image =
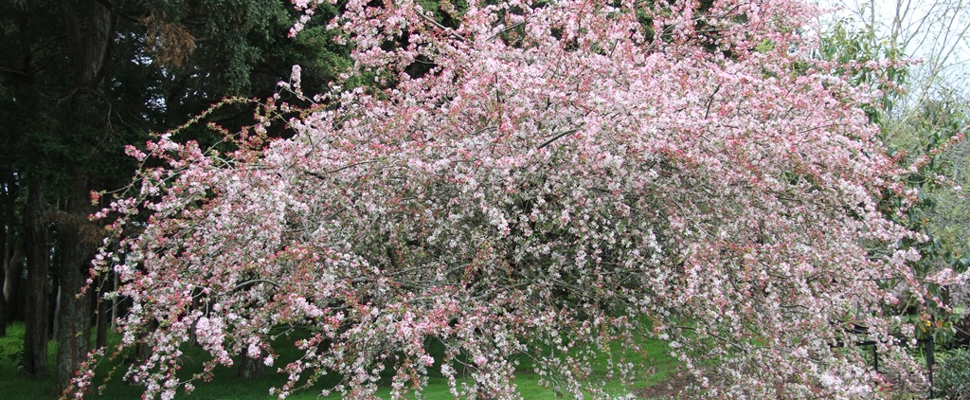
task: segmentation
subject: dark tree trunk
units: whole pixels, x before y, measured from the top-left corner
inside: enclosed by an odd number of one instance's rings
[[[19,251],[20,247],[15,233],[16,219],[14,212],[17,197],[19,193],[16,175],[12,170],[4,165],[0,167],[0,263],[0,312],[0,336],[6,336],[7,324],[9,320],[9,309],[11,290],[7,288],[12,285],[11,279],[16,279],[9,274],[19,262],[21,255]]]
[[[48,313],[49,317],[48,323],[49,337],[56,340],[58,326],[56,320],[59,313],[61,296],[60,297],[61,291],[60,281],[56,276],[57,255],[52,258],[51,265],[56,269],[51,271],[50,291],[49,304],[50,305]]]
[[[130,362],[135,363],[139,363],[147,360],[151,357],[153,344],[147,342],[146,337],[148,336],[147,333],[140,334],[139,340],[135,348],[135,358]],[[156,320],[152,320],[148,325],[147,332],[152,332],[158,329],[158,323]]]
[[[248,379],[251,378],[260,378],[265,376],[265,370],[264,365],[260,360],[251,358],[247,356],[245,348],[240,358],[238,373],[239,377]]]
[[[97,294],[97,311],[96,348],[102,348],[107,346],[107,335],[112,316],[112,300],[108,300],[104,299],[103,294],[111,291],[114,289],[112,285],[114,280],[111,275],[99,277],[100,282]]]
[[[64,389],[80,368],[87,355],[90,335],[90,320],[91,294],[90,290],[81,295],[81,290],[86,286],[87,272],[87,252],[82,243],[75,232],[67,238],[57,249],[61,252],[58,275],[61,283],[60,298],[57,319],[57,337],[58,345],[57,358],[56,381],[58,390]]]
[[[7,269],[11,266],[13,257],[17,256],[13,252],[9,233],[9,227],[5,219],[0,226],[0,337],[5,337],[7,333],[7,301],[5,289],[6,285]]]
[[[16,242],[17,237],[8,233],[13,231],[13,225],[11,220],[6,226],[8,230],[6,234],[5,243],[3,253],[3,261],[0,279],[0,336],[5,336],[7,324],[15,319],[20,313],[17,311],[21,308],[23,263],[22,260],[23,255],[21,244]]]
[[[56,338],[58,342],[57,363],[55,381],[58,391],[65,389],[87,358],[90,342],[93,295],[96,289],[87,285],[90,274],[90,260],[101,239],[99,228],[86,218],[90,207],[86,201],[87,187],[86,180],[76,175],[71,189],[73,194],[66,205],[66,212],[59,212],[51,216],[57,233],[57,274],[60,285],[60,294],[58,304]]]
[[[44,210],[44,201],[39,177],[33,174],[29,178],[29,192],[23,215],[24,235],[27,260],[27,279],[25,313],[26,321],[24,344],[24,372],[32,376],[45,376],[49,374],[47,358],[47,347],[49,336],[48,323],[49,319],[48,290],[49,261],[50,257],[47,228],[43,218]]]
[[[14,252],[17,256],[12,261],[7,270],[6,277],[6,285],[4,290],[7,300],[7,322],[22,321],[26,319],[25,310],[25,293],[24,295],[25,280],[23,276],[24,271],[23,252]]]
[[[92,301],[92,293],[90,289],[81,294],[87,285],[90,257],[100,241],[100,231],[86,219],[90,211],[88,204],[88,179],[83,168],[78,167],[74,172],[66,212],[58,215],[55,223],[58,233],[58,276],[62,287],[57,318],[57,338],[58,342],[56,383],[57,391],[64,389],[79,370],[87,356],[90,336]],[[104,77],[104,70],[111,43],[112,10],[107,7],[117,7],[119,3],[97,2],[80,3],[75,0],[58,0],[58,9],[63,25],[72,80],[76,89],[82,90],[72,98],[72,109],[80,115],[96,115],[101,111],[92,107],[92,103],[84,100],[86,90],[99,94]],[[81,148],[81,152],[96,153],[93,148]],[[66,135],[76,134],[67,130]]]

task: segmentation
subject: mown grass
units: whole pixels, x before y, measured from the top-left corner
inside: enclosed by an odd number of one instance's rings
[[[20,364],[24,330],[23,324],[14,324],[8,328],[8,336],[0,338],[0,399],[18,399],[35,400],[56,399],[52,377],[34,378],[22,374]],[[212,382],[195,382],[196,390],[189,395],[179,392],[177,398],[205,400],[266,400],[276,397],[269,395],[269,388],[281,386],[285,380],[285,376],[274,373],[276,368],[267,368],[265,377],[247,379],[238,377],[235,368],[217,368]],[[626,353],[627,361],[644,364],[647,368],[637,372],[638,380],[625,386],[618,381],[601,380],[608,393],[620,396],[663,381],[676,368],[676,363],[669,355],[669,350],[662,341],[644,341],[643,345],[647,355]],[[144,388],[124,382],[121,378],[125,366],[119,364],[124,361],[115,360],[99,367],[96,384],[104,383],[104,377],[111,368],[118,367],[111,379],[105,384],[103,394],[92,393],[87,397],[99,399],[139,399]],[[523,361],[515,381],[518,390],[527,400],[559,399],[554,389],[539,384],[539,377],[532,372],[528,362]],[[435,367],[429,372],[429,385],[422,393],[422,397],[428,399],[453,399],[446,380]],[[340,399],[339,394],[323,398],[319,396],[320,389],[334,385],[333,379],[325,379],[312,388],[296,392],[289,398],[301,400]],[[206,355],[199,349],[191,348],[185,350],[183,376],[188,376],[199,370]],[[607,372],[606,355],[601,355],[594,365],[594,377],[605,377]],[[280,362],[295,359],[299,356],[297,348],[287,349],[282,345],[283,350],[278,354]],[[52,342],[49,348],[49,364],[53,370],[56,345]],[[382,398],[390,398],[390,384],[383,384],[379,394]],[[471,383],[470,379],[462,378],[459,383]],[[614,346],[613,352],[623,351],[619,346]]]

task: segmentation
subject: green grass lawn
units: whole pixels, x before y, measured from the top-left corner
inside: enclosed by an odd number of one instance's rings
[[[22,374],[19,367],[24,329],[23,324],[13,324],[8,329],[8,336],[0,338],[0,399],[19,399],[36,400],[54,399],[58,396],[53,390],[53,378],[31,378]],[[280,386],[286,377],[272,373],[274,368],[267,368],[266,378],[239,379],[234,368],[218,368],[212,382],[197,382],[195,392],[187,396],[180,392],[177,398],[196,399],[257,399],[266,400],[275,398],[268,393],[269,387]],[[645,341],[643,346],[649,356],[645,361],[640,355],[628,355],[631,362],[643,361],[647,368],[638,374],[639,379],[631,385],[624,387],[617,381],[604,382],[606,390],[611,394],[623,395],[637,389],[650,386],[662,381],[676,368],[676,362],[668,355],[669,351],[662,341]],[[527,399],[557,399],[554,391],[539,384],[538,376],[534,375],[528,366],[524,365],[515,382],[520,393]],[[103,394],[90,393],[89,398],[118,399],[135,399],[140,397],[143,388],[122,381],[116,375],[107,385]],[[433,369],[430,373],[430,384],[423,392],[423,399],[452,399],[446,379]],[[204,355],[199,351],[188,350],[183,373],[187,376],[198,367]],[[318,390],[310,389],[295,393],[290,398],[303,400],[320,399]],[[605,356],[594,365],[595,376],[605,376],[606,370]],[[49,348],[50,365],[53,370],[55,346],[53,342]],[[294,348],[291,354],[280,354],[281,361],[286,358],[296,359],[298,352]],[[390,388],[386,384],[380,392],[381,397],[390,398]],[[340,395],[331,395],[326,399],[338,399]],[[122,367],[114,374],[120,376],[123,372]],[[107,371],[110,366],[104,366],[99,372]],[[98,377],[96,383],[104,380]]]

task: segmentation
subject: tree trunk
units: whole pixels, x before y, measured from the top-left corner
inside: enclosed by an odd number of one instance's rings
[[[67,200],[66,212],[58,215],[56,224],[58,232],[58,274],[61,285],[61,293],[57,322],[58,342],[56,384],[58,391],[64,389],[79,370],[87,356],[90,336],[92,295],[91,290],[81,293],[88,283],[90,256],[100,242],[98,229],[86,219],[89,213],[88,198],[88,179],[83,168],[77,168],[73,174],[70,196]],[[108,7],[118,5],[104,2],[79,3],[75,0],[59,0],[58,8],[65,32],[65,39],[72,80],[76,89],[86,89],[96,93],[100,92],[109,49],[111,44],[112,12]],[[72,109],[80,115],[96,115],[99,110],[94,109],[89,102],[84,101],[84,96],[73,96]],[[81,152],[95,153],[94,149],[82,147]],[[66,130],[65,135],[76,134]]]
[[[58,391],[65,389],[87,358],[90,342],[93,292],[97,290],[87,284],[90,273],[90,260],[101,239],[100,232],[97,226],[87,219],[89,207],[86,197],[87,191],[87,183],[81,176],[75,175],[71,189],[72,194],[66,205],[66,212],[58,212],[52,219],[57,232],[57,274],[60,285],[60,295],[58,305],[56,337],[58,344],[56,377],[55,381]]]
[[[57,318],[57,338],[58,343],[57,358],[56,383],[58,391],[66,387],[70,380],[80,368],[87,355],[90,335],[90,320],[91,294],[90,290],[81,295],[81,290],[86,286],[87,272],[87,263],[86,252],[77,236],[73,235],[58,247],[58,251],[62,252],[58,273],[61,284],[61,293]]]
[[[107,335],[112,316],[112,301],[104,299],[103,295],[113,290],[112,284],[114,280],[111,275],[99,277],[100,284],[96,299],[97,305],[97,311],[96,348],[102,348],[107,346]]]
[[[5,291],[7,271],[15,254],[12,254],[12,248],[7,221],[5,219],[0,226],[0,337],[5,337],[7,333],[7,300]]]
[[[15,231],[16,217],[14,213],[14,209],[19,191],[19,186],[15,173],[4,164],[0,169],[0,208],[0,262],[3,262],[0,266],[0,337],[6,336],[11,291],[7,288],[11,285],[10,272],[19,261],[20,254]]]
[[[238,373],[238,376],[242,378],[260,378],[265,376],[265,371],[264,364],[259,360],[248,357],[245,348],[240,358]]]
[[[51,289],[52,296],[50,300],[51,304],[52,304],[50,326],[49,324],[50,332],[50,336],[56,340],[58,336],[58,330],[59,326],[57,322],[57,318],[60,314],[61,292],[60,282],[56,276],[52,276]],[[57,265],[57,260],[55,255],[55,259],[51,262],[55,265]],[[55,253],[60,252],[57,249]],[[56,275],[56,271],[55,273],[51,275]]]
[[[47,346],[49,337],[48,322],[48,281],[50,253],[47,228],[43,219],[44,203],[40,180],[35,174],[31,174],[28,185],[29,191],[23,214],[24,235],[27,260],[27,280],[25,312],[26,322],[24,342],[24,372],[32,376],[47,376],[49,372],[47,358]]]
[[[130,360],[130,363],[140,363],[146,361],[151,357],[153,344],[146,341],[147,333],[141,333],[139,336],[137,345],[135,347],[134,359]],[[152,320],[147,326],[147,332],[152,332],[159,328],[157,320]]]
[[[23,277],[24,270],[23,251],[16,251],[16,256],[8,267],[6,273],[6,284],[3,290],[7,299],[7,322],[22,320],[26,318],[24,307],[25,307],[25,300],[24,293],[25,281]]]

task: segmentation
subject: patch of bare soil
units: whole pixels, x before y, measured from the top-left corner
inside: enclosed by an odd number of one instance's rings
[[[679,399],[682,391],[689,385],[696,382],[694,378],[685,372],[681,371],[668,376],[666,380],[653,386],[646,388],[637,390],[635,394],[638,398],[651,400],[674,399]]]

